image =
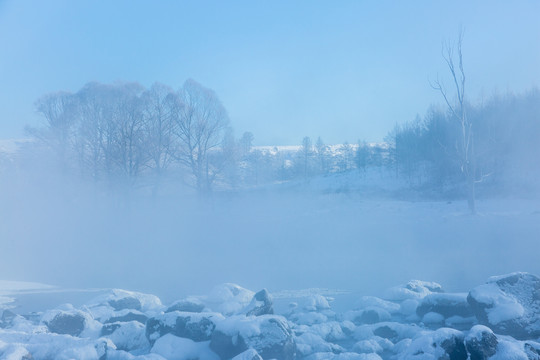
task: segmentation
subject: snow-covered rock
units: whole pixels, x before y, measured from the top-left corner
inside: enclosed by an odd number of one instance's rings
[[[472,310],[467,300],[467,293],[436,293],[425,296],[416,309],[417,316],[421,317],[430,312],[434,312],[440,314],[445,318],[448,318],[454,316],[469,317],[473,316]]]
[[[401,301],[409,299],[421,299],[428,295],[432,293],[440,293],[444,292],[442,287],[439,283],[416,280],[411,280],[406,284],[390,288],[386,292],[384,297],[388,300],[397,301]]]
[[[465,338],[465,345],[470,357],[470,360],[482,360],[487,359],[494,355],[497,351],[498,340],[494,333],[487,327],[481,325],[477,325],[470,329],[468,334]]]
[[[464,336],[461,332],[454,329],[446,328],[441,328],[431,332],[426,331],[417,336],[404,351],[398,354],[397,359],[402,360],[467,360],[468,356],[464,343]]]
[[[477,287],[470,291],[467,299],[480,323],[489,327],[499,334],[509,335],[519,339],[531,339],[540,336],[540,278],[527,273],[515,273],[491,278],[485,284]]]
[[[73,336],[83,335],[84,331],[86,336],[91,336],[100,332],[101,324],[93,319],[90,314],[73,308],[70,304],[67,304],[60,309],[50,310],[43,315],[41,320],[44,325],[46,325],[50,332],[58,334],[65,334]]]
[[[147,348],[150,344],[146,336],[146,327],[138,321],[133,321],[129,322],[122,322],[112,323],[104,325],[101,331],[101,336],[110,339],[115,344],[117,349],[122,350],[130,351]]]
[[[111,289],[110,291],[91,300],[87,305],[88,309],[103,307],[109,307],[112,311],[131,310],[136,310],[145,313],[159,312],[163,310],[163,306],[160,299],[156,296],[151,294],[146,294],[137,292],[118,289]]]
[[[267,315],[247,317],[242,315],[232,316],[218,323],[212,335],[210,348],[222,358],[231,358],[250,348],[254,348],[263,358],[268,359],[275,358],[285,360],[294,359],[296,356],[296,344],[290,327],[286,319],[280,316],[272,315]]]
[[[158,315],[149,319],[146,324],[146,335],[148,339],[152,344],[159,338],[169,333],[178,337],[186,338],[198,342],[210,340],[217,323],[225,318],[220,313],[193,313],[175,311]]]
[[[226,316],[241,313],[243,309],[247,307],[251,302],[255,293],[238,285],[231,283],[227,283],[215,286],[206,300],[208,307],[215,311],[219,312]]]
[[[261,356],[258,354],[256,350],[252,349],[249,349],[244,352],[236,356],[232,359],[230,360],[263,360]]]
[[[266,289],[262,289],[262,290],[256,293],[253,297],[250,303],[244,311],[247,316],[257,316],[269,314],[274,314],[273,306],[273,302],[270,294]]]
[[[169,306],[165,312],[181,311],[182,312],[193,312],[197,313],[202,312],[205,308],[205,306],[200,299],[196,298],[185,298],[187,299],[182,299],[175,302]]]
[[[171,334],[166,334],[155,342],[151,350],[152,353],[158,354],[169,360],[191,360],[195,359],[202,360],[221,360],[218,356],[210,350],[208,346],[209,342],[208,341],[202,342],[196,342],[190,339],[178,337]]]

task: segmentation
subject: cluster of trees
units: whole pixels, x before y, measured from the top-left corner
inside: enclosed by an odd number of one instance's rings
[[[36,102],[36,108],[45,120],[45,126],[28,131],[53,151],[63,168],[75,169],[85,176],[98,181],[106,181],[112,184],[134,184],[143,177],[152,179],[158,185],[161,178],[171,167],[182,170],[183,180],[201,191],[207,191],[218,177],[222,175],[229,159],[232,155],[227,142],[230,131],[227,113],[215,93],[192,80],[188,80],[178,91],[157,82],[149,90],[137,83],[119,83],[111,84],[89,83],[76,93],[60,92],[45,95]]]
[[[157,82],[148,89],[136,83],[119,83],[111,84],[89,83],[75,93],[60,92],[46,95],[36,102],[36,108],[45,120],[45,126],[29,130],[43,147],[52,150],[62,169],[75,172],[95,181],[124,186],[138,184],[149,185],[157,189],[165,178],[179,180],[203,192],[209,192],[216,183],[229,187],[254,186],[271,182],[298,179],[338,172],[357,171],[360,179],[369,168],[390,169],[412,186],[441,192],[456,191],[468,195],[470,208],[473,212],[475,184],[483,182],[482,189],[512,185],[521,187],[536,184],[540,178],[537,136],[540,132],[540,91],[533,90],[521,95],[494,96],[477,104],[472,104],[461,97],[454,103],[443,93],[447,106],[443,108],[432,107],[425,116],[395,127],[388,135],[384,144],[369,144],[360,141],[356,144],[326,145],[320,137],[314,142],[306,136],[296,148],[253,147],[254,135],[248,131],[235,140],[225,109],[214,92],[189,79],[178,91]],[[456,82],[459,95],[463,93],[463,83]]]
[[[406,178],[412,184],[437,188],[469,188],[463,183],[470,181],[482,185],[482,189],[494,189],[504,191],[503,187],[521,188],[534,186],[540,178],[540,159],[538,151],[538,136],[540,132],[540,91],[534,89],[523,94],[495,95],[477,104],[465,103],[464,110],[467,115],[468,126],[470,133],[466,139],[470,148],[465,159],[463,143],[464,139],[462,123],[457,120],[451,109],[431,108],[425,116],[403,125],[396,126],[387,138],[390,148],[391,161],[395,166],[397,174]]]

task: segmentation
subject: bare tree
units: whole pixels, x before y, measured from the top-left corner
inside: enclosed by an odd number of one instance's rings
[[[181,106],[177,120],[176,133],[180,144],[177,158],[179,162],[190,169],[195,181],[195,185],[199,192],[207,192],[211,190],[211,185],[222,168],[211,162],[210,153],[218,150],[222,143],[224,134],[228,126],[228,117],[225,109],[216,95],[213,91],[204,87],[193,80],[187,80],[179,92],[179,97],[181,101]]]
[[[474,146],[473,125],[468,116],[466,110],[466,99],[465,92],[466,78],[463,63],[462,48],[463,32],[460,32],[458,39],[457,44],[444,44],[442,54],[451,75],[455,92],[455,100],[450,99],[448,91],[438,79],[430,85],[441,94],[445,101],[453,118],[457,121],[460,127],[460,138],[456,144],[457,151],[460,158],[460,168],[466,179],[468,206],[472,214],[476,213],[475,194],[476,172],[476,167]]]
[[[147,138],[146,150],[149,157],[150,165],[153,169],[157,177],[156,182],[156,186],[158,185],[162,174],[170,165],[175,159],[178,149],[178,144],[175,137],[176,129],[179,113],[182,107],[177,94],[169,87],[159,83],[154,83],[150,89],[144,92],[142,96],[144,123],[144,127]]]
[[[302,165],[302,169],[303,177],[306,178],[308,177],[310,170],[310,161],[313,155],[313,149],[312,142],[310,137],[307,136],[302,139],[302,144],[299,151],[300,160]]]
[[[253,133],[249,132],[245,132],[239,140],[240,154],[242,158],[247,158],[248,154],[251,152],[253,145],[254,137]]]
[[[65,165],[68,159],[68,153],[73,147],[73,132],[75,127],[77,110],[76,99],[71,93],[65,92],[57,92],[55,93],[47,94],[36,101],[35,105],[37,112],[45,118],[46,123],[44,128],[37,129],[31,128],[27,128],[28,132],[53,149],[56,153],[61,164]]]
[[[325,173],[327,170],[327,168],[328,146],[325,145],[321,137],[319,136],[315,144],[315,150],[317,155],[320,171],[321,173]]]

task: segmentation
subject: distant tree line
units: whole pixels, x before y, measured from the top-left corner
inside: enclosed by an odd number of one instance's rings
[[[165,173],[172,168],[181,169],[182,180],[202,192],[209,190],[214,182],[224,173],[224,168],[232,155],[227,147],[227,137],[230,130],[227,112],[214,92],[189,79],[178,91],[157,82],[149,90],[137,83],[119,83],[111,84],[89,83],[76,93],[60,92],[45,95],[36,102],[36,108],[45,120],[45,127],[27,129],[41,144],[45,145],[54,152],[62,167],[80,172],[82,176],[112,184],[132,185],[144,178],[158,184]]]
[[[97,182],[122,186],[146,186],[157,190],[164,181],[177,181],[190,186],[202,193],[218,188],[239,188],[337,173],[355,171],[360,182],[367,172],[378,169],[402,179],[405,184],[420,190],[461,196],[465,194],[467,178],[463,176],[463,157],[460,152],[463,139],[462,125],[449,108],[431,108],[424,116],[394,127],[381,144],[371,144],[361,141],[351,144],[326,145],[320,136],[315,141],[305,136],[297,147],[254,147],[255,135],[246,131],[239,139],[235,138],[225,109],[214,92],[189,79],[178,91],[157,82],[148,89],[136,83],[88,84],[75,93],[59,92],[46,95],[36,102],[36,108],[46,121],[42,127],[29,129],[39,145],[52,151],[61,168]],[[532,186],[540,179],[540,159],[537,142],[540,134],[540,91],[533,90],[521,95],[494,96],[477,104],[463,103],[471,131],[474,154],[468,161],[474,161],[472,179],[485,190]]]
[[[506,191],[510,187],[523,189],[527,187],[534,187],[540,179],[540,156],[538,141],[540,134],[540,92],[536,89],[520,95],[510,94],[493,96],[477,104],[465,103],[464,107],[467,114],[470,131],[469,146],[473,147],[467,160],[472,166],[471,180],[480,185],[484,191]],[[455,120],[454,114],[448,109],[431,108],[424,117],[418,117],[413,121],[395,127],[388,135],[386,139],[390,147],[390,158],[398,176],[404,177],[412,185],[441,190],[464,192],[464,183],[467,179],[463,174],[464,165],[462,152],[463,131],[461,122]]]

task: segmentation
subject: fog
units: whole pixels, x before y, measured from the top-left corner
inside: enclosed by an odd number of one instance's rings
[[[12,1],[0,1],[0,253],[0,359],[161,359],[176,360],[281,359],[471,359],[494,355],[491,359],[538,358],[540,351],[540,261],[540,21],[540,2],[395,2],[176,2]]]
[[[404,199],[388,191],[396,184],[354,188],[354,183],[370,183],[355,172],[335,175],[319,180],[295,180],[279,185],[199,195],[180,184],[153,195],[135,188],[122,192],[111,191],[91,183],[86,185],[51,174],[12,172],[2,183],[0,214],[2,219],[0,235],[3,241],[0,270],[5,279],[40,282],[67,288],[123,288],[156,294],[171,301],[182,296],[207,293],[216,284],[231,282],[253,289],[267,288],[273,291],[310,288],[340,289],[362,294],[379,294],[387,288],[414,278],[440,282],[449,290],[464,291],[492,275],[517,271],[540,272],[537,260],[540,205],[537,198],[494,197],[478,200],[478,215],[469,214],[465,199],[443,200],[422,199],[415,195]],[[375,174],[375,182],[382,182],[383,175]]]

